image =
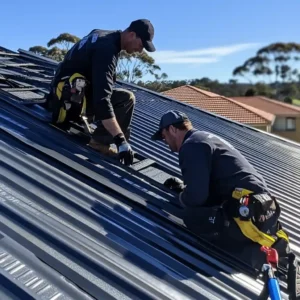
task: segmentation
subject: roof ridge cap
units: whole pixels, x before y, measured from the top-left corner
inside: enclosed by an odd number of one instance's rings
[[[276,100],[263,96],[255,96],[257,97],[264,100],[265,101],[267,101],[283,107],[286,107],[296,111],[300,112],[300,107],[298,107],[294,105],[287,103],[282,102],[278,100]]]
[[[265,115],[267,114],[273,117],[271,121],[275,118],[274,114],[269,113],[256,108],[250,106],[243,103],[241,103],[233,99],[224,96],[220,96],[223,98],[238,105],[255,114],[267,121],[270,121],[270,119],[266,118]]]
[[[188,87],[194,90],[207,96],[211,98],[216,97],[223,97],[220,95],[209,91],[203,90],[201,89],[191,85],[185,85]]]

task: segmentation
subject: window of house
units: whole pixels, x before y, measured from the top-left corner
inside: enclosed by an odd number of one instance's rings
[[[286,119],[286,130],[296,130],[296,119],[294,118],[289,117],[287,118]]]
[[[286,122],[285,118],[281,117],[276,117],[275,121],[273,126],[274,130],[279,131],[285,131],[286,129]]]
[[[296,129],[296,118],[288,117],[277,117],[274,123],[273,128],[276,131],[295,131]]]

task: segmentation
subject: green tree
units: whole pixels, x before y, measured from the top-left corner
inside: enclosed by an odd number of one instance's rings
[[[53,38],[47,43],[47,48],[43,46],[34,46],[29,48],[29,51],[45,56],[58,61],[62,61],[68,50],[70,49],[71,45],[79,41],[81,39],[80,38],[74,35],[67,33],[63,33],[58,36],[59,37]],[[60,47],[56,46],[59,45]]]
[[[245,75],[249,73],[249,69],[244,63],[244,65],[236,67],[233,71],[233,76],[240,76],[244,78],[251,83],[252,83],[251,79]]]
[[[230,85],[236,86],[238,84],[238,80],[234,79],[230,79],[229,82]]]
[[[291,84],[287,83],[283,85],[278,89],[278,96],[279,94],[280,98],[291,97],[298,98],[299,94],[299,89],[295,83]]]
[[[61,34],[55,38],[52,38],[47,44],[48,47],[51,47],[58,44],[62,46],[64,51],[65,50],[68,51],[72,45],[79,41],[80,39],[80,38],[74,35],[67,33],[63,33]]]
[[[43,55],[47,55],[48,51],[49,50],[45,47],[41,46],[32,46],[34,47],[30,47],[29,50],[29,51],[33,52],[37,54]]]
[[[257,93],[257,95],[264,96],[268,97],[273,98],[274,94],[274,91],[270,85],[260,82],[259,82],[255,84],[255,89]]]
[[[272,79],[272,75],[275,75],[275,83],[281,78],[281,82],[292,81],[298,80],[298,71],[296,66],[295,68],[295,62],[299,61],[300,44],[294,43],[274,43],[262,48],[257,51],[256,55],[245,61],[243,65],[236,67],[233,71],[233,76],[245,76],[245,74],[253,75],[254,77],[259,78],[266,79],[266,77]]]
[[[58,61],[62,61],[67,52],[67,50],[58,48],[59,47],[52,47],[52,48],[48,50],[47,55],[53,59]]]
[[[250,88],[246,91],[245,96],[247,97],[251,97],[256,95],[257,94],[257,90],[254,88]]]
[[[148,74],[154,76],[155,80],[158,81],[162,80],[166,80],[168,74],[164,73],[160,74],[158,72],[162,70],[156,63],[155,65],[155,60],[144,51],[141,53],[137,53],[129,54],[125,51],[121,51],[117,68],[117,77],[122,80],[133,83],[142,78]]]
[[[292,104],[293,102],[292,98],[290,97],[285,97],[284,100],[285,103]]]

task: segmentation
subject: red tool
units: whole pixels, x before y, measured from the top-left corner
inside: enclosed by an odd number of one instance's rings
[[[277,251],[273,248],[272,248],[265,246],[261,246],[261,251],[266,253],[267,264],[263,264],[262,269],[264,276],[264,280],[265,284],[263,289],[259,297],[259,299],[263,299],[263,300],[271,298],[271,300],[280,300],[282,299],[280,291],[280,288],[278,280],[275,275],[277,270],[278,264],[278,260],[279,260]]]
[[[262,246],[261,249],[261,251],[265,252],[267,256],[267,261],[272,267],[277,268],[278,264],[278,260],[279,260],[277,251],[273,248],[268,247],[266,246]]]

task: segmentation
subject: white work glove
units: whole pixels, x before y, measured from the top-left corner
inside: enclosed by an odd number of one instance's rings
[[[114,141],[118,149],[119,155],[119,160],[126,165],[130,165],[133,164],[134,154],[130,145],[126,140],[123,134],[120,134],[114,137]]]

